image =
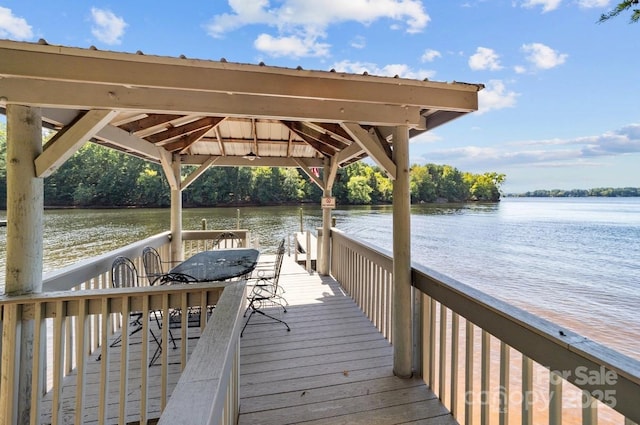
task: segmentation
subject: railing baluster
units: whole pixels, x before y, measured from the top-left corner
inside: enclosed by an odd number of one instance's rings
[[[101,299],[101,312],[100,317],[102,317],[101,324],[101,352],[100,357],[101,361],[100,374],[100,386],[98,406],[98,423],[102,425],[102,424],[106,423],[107,415],[108,394],[109,378],[108,380],[109,366],[109,353],[108,346],[109,326],[110,322],[108,319],[110,313],[109,308],[109,299],[105,297]]]
[[[474,371],[474,325],[468,320],[466,320],[465,329],[466,333],[465,346],[465,364],[466,362],[465,371],[465,425],[469,425],[473,424],[473,393]]]
[[[509,407],[509,395],[510,363],[510,347],[502,341],[500,343],[500,367],[499,410],[499,425],[507,425],[509,422],[509,417],[508,413]]]
[[[442,304],[440,304],[440,321],[439,344],[439,377],[438,396],[444,404],[445,399],[446,363],[447,321],[447,308]]]
[[[597,405],[596,401],[587,390],[582,390],[582,425],[597,425],[598,421],[597,410]]]
[[[122,296],[121,301],[122,310],[121,314],[123,318],[123,325],[121,331],[120,373],[120,381],[119,385],[120,389],[119,394],[119,423],[126,423],[126,413],[128,389],[129,355],[129,339],[130,298],[126,296]]]
[[[481,411],[481,425],[489,425],[490,404],[490,390],[489,386],[490,382],[490,334],[484,330],[482,330],[481,337],[481,391],[480,395]]]
[[[451,340],[451,361],[450,396],[450,410],[454,417],[457,417],[458,387],[458,355],[459,333],[459,315],[452,311]]]
[[[531,425],[533,422],[533,395],[534,397],[533,388],[533,361],[525,355],[523,353],[522,360],[522,425]]]
[[[431,360],[430,364],[428,365],[429,369],[429,373],[430,379],[429,385],[432,389],[435,388],[435,375],[436,353],[435,354],[436,346],[436,327],[437,307],[437,303],[435,299],[431,298],[430,304],[431,304],[430,310],[429,337],[429,356]]]
[[[78,316],[76,320],[76,374],[77,372],[76,380],[75,421],[76,425],[80,425],[83,421],[83,413],[86,389],[86,361],[88,354],[90,342],[89,335],[90,324],[88,319],[87,310],[87,300],[78,300]]]
[[[562,421],[562,379],[560,375],[554,371],[550,371],[549,374],[549,425],[561,425]]]
[[[64,301],[55,301],[55,315],[53,323],[53,386],[52,390],[53,394],[52,400],[52,425],[56,425],[63,422],[62,417],[62,412],[60,408],[62,404],[61,394],[62,390],[62,382],[64,371],[63,359],[64,341],[64,334],[63,329],[65,317],[64,305]]]
[[[424,294],[418,291],[419,294],[422,299],[421,303],[423,308],[422,317],[422,323],[421,327],[423,333],[421,342],[422,344],[422,363],[421,367],[422,371],[422,376],[425,383],[431,387],[433,377],[432,376],[430,366],[433,361],[430,348],[431,340],[431,298]]]
[[[162,412],[166,405],[168,397],[167,387],[168,383],[168,357],[169,325],[170,327],[169,318],[169,301],[168,294],[163,294],[162,301],[162,305],[161,318],[162,322],[161,339],[162,352],[161,353],[161,390],[160,411]],[[201,310],[201,316],[206,316],[206,308]],[[158,312],[154,312],[154,314],[158,314]]]
[[[31,379],[31,410],[30,425],[40,424],[41,402],[43,392],[43,382],[41,378],[46,358],[46,340],[44,340],[45,344],[42,344],[45,334],[43,331],[45,328],[44,313],[43,315],[44,304],[37,301],[34,305],[34,337],[32,351],[33,355],[32,362],[33,373]]]
[[[149,350],[149,324],[150,320],[149,307],[150,300],[148,295],[142,296],[142,321],[141,362],[141,383],[140,406],[140,424],[146,424],[148,415],[147,407],[148,399],[148,368],[149,360],[148,356]]]

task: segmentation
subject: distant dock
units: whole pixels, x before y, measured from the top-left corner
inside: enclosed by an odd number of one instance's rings
[[[0,227],[6,227],[7,225],[7,221],[5,220],[0,220]]]

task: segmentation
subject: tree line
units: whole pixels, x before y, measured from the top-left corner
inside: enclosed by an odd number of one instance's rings
[[[170,205],[170,189],[160,165],[152,163],[91,143],[87,143],[50,176],[44,179],[45,205],[53,207],[101,207],[124,206],[147,207],[166,207]],[[235,205],[264,205],[311,202],[319,202],[323,193],[301,170],[293,168],[249,167],[211,167],[183,191],[183,207],[201,207]],[[498,201],[500,197],[500,186],[504,180],[504,175],[493,172],[481,174],[462,172],[451,166],[428,164],[424,165],[413,165],[410,172],[411,198],[413,203],[432,202]],[[379,167],[357,162],[339,170],[333,188],[333,194],[338,204],[382,204],[392,202],[392,183]],[[6,208],[6,127],[0,124],[0,208]],[[185,175],[192,171],[192,167],[183,167]]]
[[[629,187],[619,188],[606,187],[602,188],[582,189],[563,190],[559,189],[547,190],[540,190],[530,191],[520,194],[512,194],[506,195],[512,197],[636,197],[640,196],[640,188]]]

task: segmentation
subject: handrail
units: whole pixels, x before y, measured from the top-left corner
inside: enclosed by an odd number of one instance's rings
[[[188,424],[235,424],[239,411],[239,404],[237,394],[239,387],[239,365],[240,359],[239,338],[246,296],[246,281],[241,281],[226,287],[211,317],[211,325],[207,326],[188,362],[159,421],[159,425]]]
[[[171,232],[167,231],[139,241],[135,242],[124,247],[93,257],[82,260],[61,269],[46,273],[43,278],[43,289],[45,292],[67,290],[71,289],[99,275],[109,272],[114,258],[121,255],[133,259],[140,257],[145,246],[152,246],[157,249],[169,243]]]
[[[412,263],[412,279],[414,287],[422,295],[414,297],[414,317],[420,317],[414,324],[415,346],[422,348],[417,370],[456,418],[464,417],[466,424],[473,424],[478,415],[484,424],[497,410],[502,424],[508,422],[510,391],[513,396],[514,381],[521,385],[520,404],[523,425],[533,423],[532,407],[526,399],[541,388],[534,388],[534,370],[546,371],[547,413],[553,422],[562,416],[562,382],[571,383],[579,388],[574,403],[582,414],[584,424],[597,423],[597,406],[604,403],[625,416],[625,424],[640,423],[640,362],[550,322],[515,307],[421,265]],[[331,273],[391,342],[391,300],[393,288],[393,262],[391,253],[332,228],[331,233]],[[490,365],[498,361],[500,386],[494,387],[490,373]],[[509,357],[512,350],[522,354],[521,370]],[[476,349],[481,345],[480,369],[474,369]],[[491,341],[497,339],[500,344],[499,354],[491,351]],[[475,405],[480,405],[480,416],[472,411]],[[480,393],[473,383],[480,378]],[[486,400],[498,400],[498,405],[492,405]],[[482,338],[473,340],[478,329]],[[465,388],[458,387],[458,381],[464,381]],[[460,407],[462,399],[465,403],[464,413]]]

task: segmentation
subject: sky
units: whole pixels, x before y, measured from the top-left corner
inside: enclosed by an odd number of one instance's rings
[[[540,189],[584,189],[600,187],[640,187],[640,85],[639,24],[629,24],[630,13],[600,24],[597,19],[616,5],[618,0],[233,0],[127,1],[0,0],[0,38],[33,42],[44,39],[50,44],[153,55],[219,60],[316,70],[362,73],[449,82],[483,83],[485,87],[479,94],[479,110],[412,139],[410,147],[411,163],[447,164],[472,173],[496,172],[505,174],[504,193],[519,193]]]

